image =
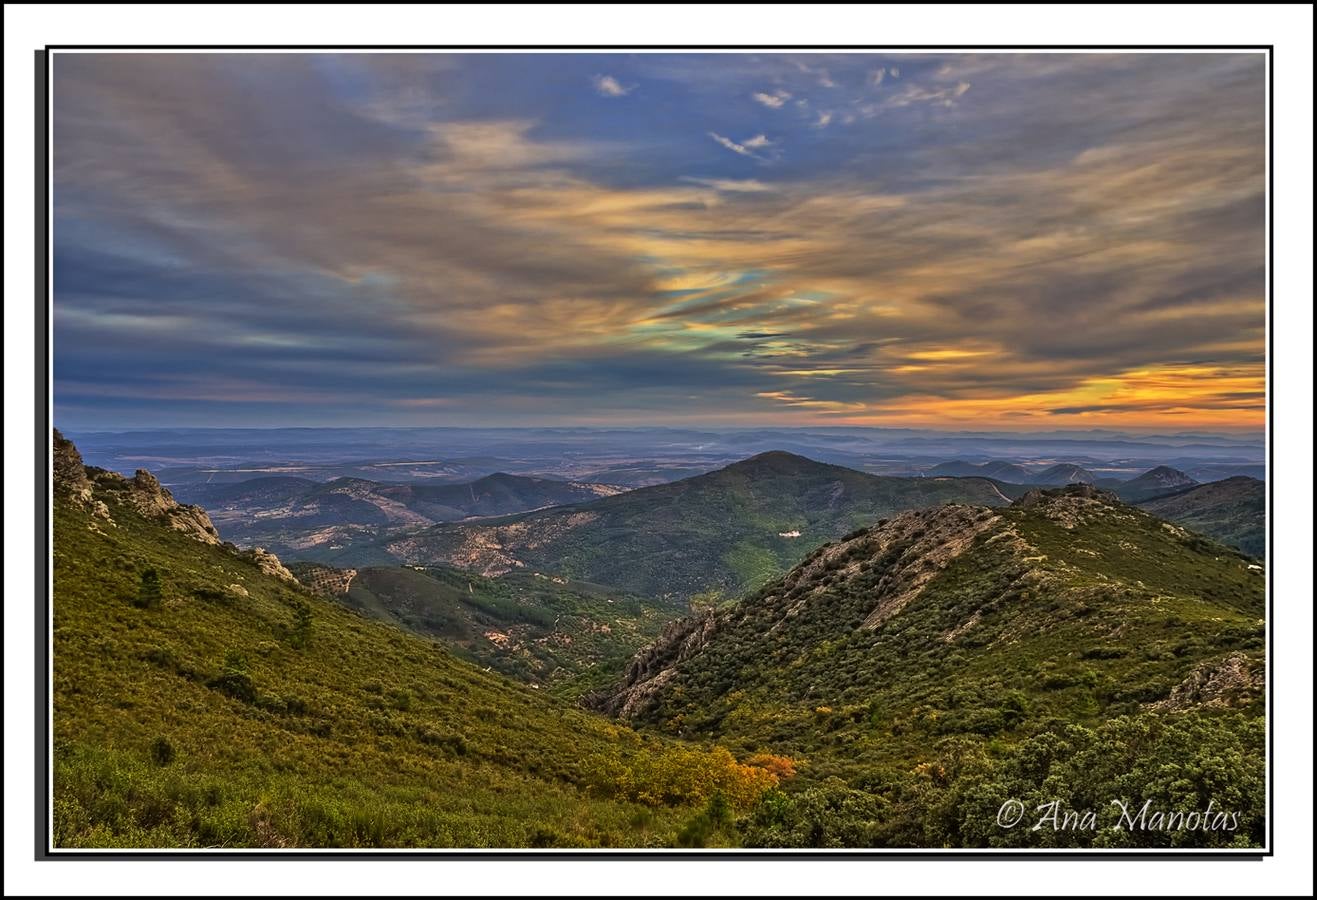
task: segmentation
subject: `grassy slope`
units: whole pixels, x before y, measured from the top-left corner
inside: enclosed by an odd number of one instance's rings
[[[524,681],[535,683],[561,696],[575,697],[615,676],[632,654],[659,633],[663,626],[686,612],[684,604],[644,601],[604,587],[577,582],[558,583],[545,576],[515,571],[494,580],[446,568],[372,567],[358,571],[343,601],[362,612],[444,641],[475,662]]]
[[[1266,490],[1264,482],[1242,476],[1200,485],[1140,502],[1138,505],[1154,514],[1204,534],[1259,558],[1266,554]]]
[[[111,524],[61,500],[56,511],[55,586],[55,830],[57,846],[414,846],[668,845],[678,838],[713,784],[758,784],[759,775],[717,755],[644,737],[455,658],[437,644],[357,614],[260,572],[221,547],[207,546],[143,519],[110,499]],[[142,572],[149,567],[160,572],[164,597],[157,609],[134,606]],[[293,624],[299,606],[311,613],[310,641],[301,647]],[[713,772],[700,784],[680,781],[686,771]]]
[[[446,563],[488,571],[490,543],[501,549],[496,564],[507,569],[507,556],[538,570],[609,585],[641,596],[686,598],[703,591],[720,590],[730,595],[754,588],[788,569],[819,544],[898,511],[950,502],[1003,503],[1019,486],[998,485],[986,479],[879,477],[782,453],[770,453],[694,478],[638,490],[577,506],[546,510],[489,523],[443,525],[381,547],[350,551],[338,559],[339,564],[378,564],[389,560],[423,564]],[[779,536],[799,530],[800,537]]]

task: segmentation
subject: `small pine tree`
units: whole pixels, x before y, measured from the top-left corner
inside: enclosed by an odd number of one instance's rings
[[[141,575],[138,593],[134,602],[137,607],[151,609],[159,607],[162,597],[161,583],[158,572],[153,568],[147,568]]]
[[[293,613],[294,617],[293,625],[289,633],[289,644],[296,649],[303,649],[309,644],[312,622],[312,612],[310,607],[306,602],[298,601],[294,607]]]

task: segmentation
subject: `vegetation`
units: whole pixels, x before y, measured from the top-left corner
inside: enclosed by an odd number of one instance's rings
[[[60,847],[675,846],[679,839],[720,843],[731,839],[712,826],[692,829],[716,796],[730,810],[747,810],[759,792],[780,784],[780,774],[736,761],[728,751],[648,737],[465,662],[433,642],[372,620],[260,571],[252,561],[164,526],[108,496],[108,519],[64,497],[56,506],[54,658],[55,717],[55,843]]]
[[[348,589],[335,595],[348,606],[367,614],[443,641],[464,658],[565,697],[575,697],[614,678],[634,652],[657,636],[662,627],[685,612],[685,605],[675,601],[647,601],[596,585],[518,570],[493,580],[444,567],[394,567],[368,567],[336,582],[348,581]],[[300,575],[314,571],[326,583],[322,565],[293,563],[293,570]]]
[[[1140,502],[1139,506],[1158,516],[1203,534],[1258,558],[1264,558],[1266,549],[1266,486],[1262,481],[1241,475],[1223,480],[1196,486]]]
[[[353,547],[332,560],[341,566],[404,562],[418,564],[444,563],[493,574],[521,567],[612,586],[637,596],[683,598],[716,588],[735,594],[758,587],[791,567],[814,547],[895,512],[952,502],[1000,505],[1022,489],[984,479],[879,477],[781,452],[763,454],[705,475],[632,491],[580,505],[559,507],[488,522],[446,524],[368,548]]]
[[[1238,830],[1188,833],[1052,835],[1057,847],[1126,841],[1151,846],[1260,843],[1263,832],[1263,579],[1241,554],[1126,507],[1097,503],[1071,508],[1044,503],[964,516],[978,531],[963,554],[937,563],[927,550],[966,536],[944,527],[951,516],[934,510],[821,549],[788,577],[690,624],[671,641],[681,654],[650,666],[668,673],[653,685],[636,684],[631,716],[668,734],[719,741],[744,757],[771,748],[794,759],[800,776],[743,821],[746,841],[773,846],[988,846],[1038,843],[1044,837],[997,828],[995,810],[1009,797],[1033,806],[1052,795],[1072,808],[1103,807],[1113,798],[1138,798],[1186,810],[1226,804],[1241,816]],[[898,597],[929,566],[934,573],[895,615],[874,624],[874,609]]]
[[[669,628],[631,661],[624,685],[591,695],[598,706],[624,699],[629,726],[564,701],[600,681],[633,645],[661,628],[663,605],[581,582],[559,582],[527,572],[490,580],[442,568],[364,570],[345,593],[360,612],[258,568],[262,560],[210,542],[129,494],[57,489],[55,529],[55,842],[61,847],[622,847],[1257,846],[1264,838],[1263,577],[1249,557],[1083,488],[1028,495],[1006,508],[946,506],[900,515],[813,550],[791,573],[736,601],[716,586],[698,596],[695,616]],[[1027,824],[1004,829],[998,816],[1006,803],[1019,803]],[[755,549],[729,544],[746,573],[759,564]],[[540,689],[506,678],[501,671],[544,681]],[[459,654],[413,631],[454,643]],[[1126,802],[1127,828],[1111,801]]]

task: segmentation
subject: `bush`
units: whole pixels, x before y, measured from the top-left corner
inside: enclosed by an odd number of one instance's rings
[[[296,649],[304,649],[309,645],[311,633],[312,619],[312,612],[309,604],[299,599],[294,603],[294,621],[289,633],[289,645]]]
[[[609,756],[595,759],[589,769],[595,787],[609,795],[654,806],[672,806],[704,802],[718,794],[734,809],[750,809],[765,792],[777,786],[778,776],[763,768],[738,762],[726,748],[715,747],[711,750],[672,748],[661,750],[643,750],[627,758]]]
[[[153,609],[160,607],[162,597],[162,589],[158,572],[152,567],[142,571],[138,592],[133,602],[138,608]]]
[[[247,703],[254,703],[258,696],[253,682],[249,675],[246,658],[236,651],[229,651],[226,657],[223,669],[220,674],[208,682],[208,686],[229,696]]]
[[[153,761],[159,766],[167,766],[175,759],[175,750],[171,742],[165,736],[157,736],[152,742],[150,746],[150,754]]]

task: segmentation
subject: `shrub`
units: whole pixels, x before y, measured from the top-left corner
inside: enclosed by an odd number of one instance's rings
[[[229,696],[247,703],[254,703],[257,698],[256,690],[248,671],[247,659],[236,651],[229,651],[226,656],[224,667],[220,674],[208,682],[208,686]]]
[[[151,609],[157,608],[161,605],[162,593],[161,584],[158,572],[153,567],[142,571],[138,592],[134,600],[134,605],[140,608]]]
[[[310,641],[312,622],[312,612],[309,604],[299,599],[295,601],[293,612],[294,618],[293,624],[289,632],[289,645],[296,649],[303,649],[307,647]]]
[[[157,736],[152,742],[150,746],[150,754],[153,761],[159,766],[167,766],[175,759],[175,750],[172,744],[167,737],[161,736]]]
[[[768,753],[759,753],[751,756],[745,760],[745,764],[765,770],[780,780],[787,780],[795,777],[797,773],[795,761],[789,757],[776,755]]]

